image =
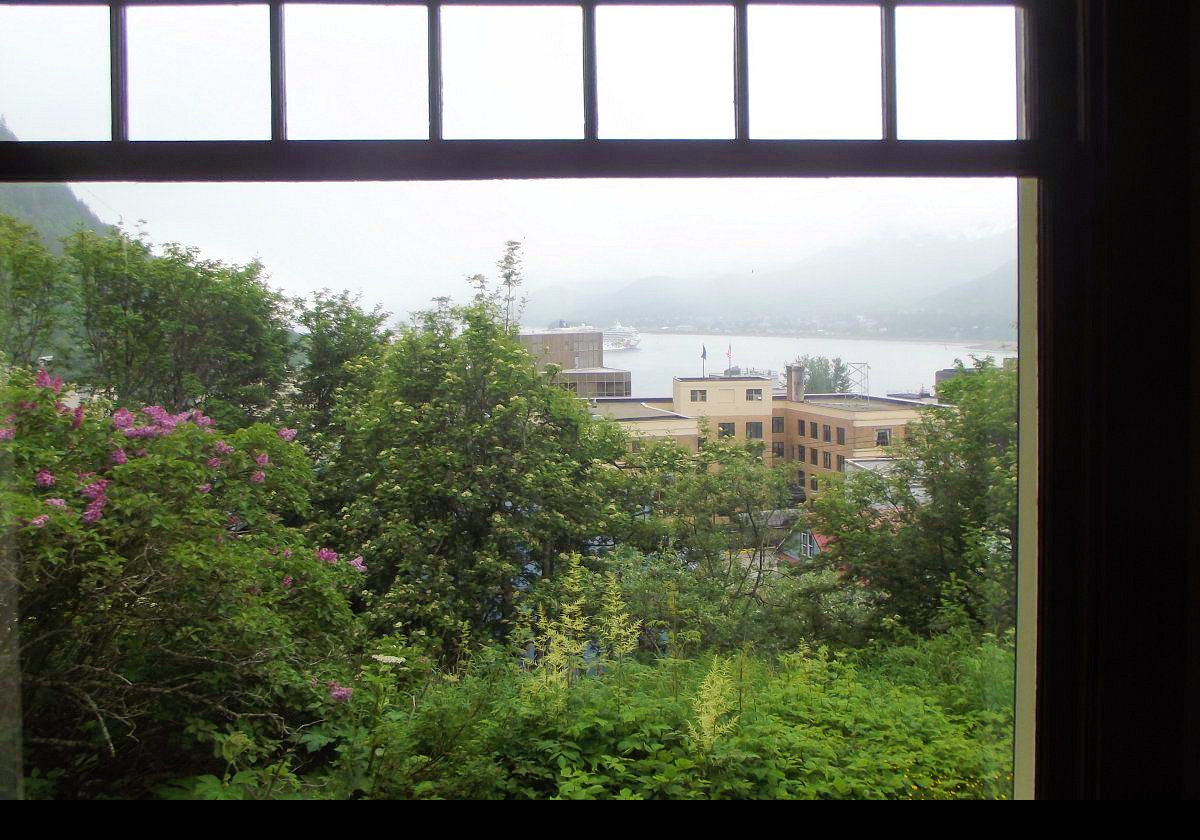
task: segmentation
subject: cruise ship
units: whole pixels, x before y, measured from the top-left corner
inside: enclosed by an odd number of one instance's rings
[[[605,352],[610,352],[637,349],[640,343],[640,335],[636,329],[631,327],[624,327],[618,323],[603,331],[603,348]]]

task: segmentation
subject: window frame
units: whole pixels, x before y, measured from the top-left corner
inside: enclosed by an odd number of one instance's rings
[[[744,43],[747,0],[730,0],[737,11],[736,138],[732,141],[602,141],[595,139],[594,109],[583,141],[444,141],[436,134],[423,141],[286,141],[286,111],[273,96],[271,141],[191,142],[130,141],[121,132],[102,142],[0,142],[0,182],[468,180],[494,178],[628,177],[1011,177],[1036,179],[1035,300],[1022,299],[1022,321],[1036,319],[1036,357],[1020,373],[1023,412],[1030,403],[1038,427],[1022,440],[1022,481],[1034,485],[1032,545],[1021,544],[1017,587],[1030,572],[1036,606],[1036,706],[1035,751],[1016,764],[1017,796],[1073,797],[1135,792],[1166,797],[1182,790],[1184,691],[1162,673],[1197,683],[1195,660],[1183,657],[1188,632],[1182,608],[1197,598],[1184,595],[1189,542],[1177,535],[1188,495],[1141,500],[1116,495],[1099,472],[1106,440],[1132,434],[1122,423],[1152,434],[1151,420],[1110,421],[1121,398],[1114,383],[1138,380],[1186,410],[1187,361],[1169,360],[1149,371],[1134,359],[1113,358],[1112,347],[1141,319],[1186,327],[1187,306],[1150,308],[1142,291],[1118,287],[1117,271],[1163,277],[1159,295],[1187,298],[1187,215],[1196,198],[1178,172],[1187,162],[1189,135],[1176,105],[1187,100],[1188,27],[1178,4],[1124,4],[1110,0],[1019,0],[1019,36],[1024,139],[1013,141],[903,141],[886,131],[881,141],[748,141]],[[1158,587],[1129,573],[1123,534],[1155,532]],[[3,5],[107,5],[115,33],[126,9],[151,0],[0,0]],[[282,3],[260,0],[271,7],[271,53],[282,58]],[[123,41],[113,39],[113,100],[124,72]],[[595,1],[583,0],[585,39],[594,34]],[[894,94],[894,56],[885,48],[884,88]],[[885,0],[879,4],[885,22],[912,0]],[[885,127],[895,114],[894,96],[883,104]],[[460,0],[422,0],[433,10]],[[272,93],[282,88],[282,73],[272,72]],[[430,75],[431,112],[439,81]]]

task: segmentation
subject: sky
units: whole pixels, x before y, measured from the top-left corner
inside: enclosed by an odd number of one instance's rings
[[[1015,226],[1015,189],[1012,181],[960,180],[695,180],[303,184],[75,184],[77,194],[104,220],[134,226],[141,220],[150,239],[196,245],[206,256],[238,263],[260,257],[276,285],[298,295],[324,287],[352,289],[398,313],[425,305],[436,294],[460,294],[465,275],[491,271],[507,239],[524,240],[528,286],[627,281],[642,276],[767,268],[790,263],[821,249],[883,234],[979,237]],[[260,5],[132,9],[128,10],[131,139],[263,139],[269,132],[266,8]],[[427,126],[424,7],[287,6],[285,21],[290,137],[423,139]],[[575,138],[583,136],[579,7],[497,8],[455,7],[443,9],[444,128],[446,138]],[[596,15],[600,137],[728,138],[733,136],[733,11],[722,7],[600,7]],[[751,6],[749,13],[751,136],[762,138],[877,138],[880,132],[878,8]],[[898,8],[897,13],[898,124],[901,138],[1010,139],[1016,136],[1015,13],[1012,8]],[[0,113],[21,139],[108,139],[107,12],[102,8],[0,6]]]

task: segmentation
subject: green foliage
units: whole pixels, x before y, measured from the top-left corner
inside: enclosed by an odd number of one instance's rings
[[[232,266],[200,258],[196,250],[169,243],[156,255],[144,237],[119,231],[107,237],[79,230],[67,241],[65,256],[80,288],[81,326],[88,362],[82,380],[125,403],[200,407],[227,426],[241,426],[261,417],[270,408],[288,372],[290,303],[267,287],[260,263]]]
[[[869,588],[877,598],[877,617],[896,616],[912,630],[944,629],[964,621],[979,629],[1000,633],[1013,625],[1015,589],[1016,503],[1016,371],[994,366],[990,360],[977,360],[970,370],[959,364],[961,375],[944,384],[941,396],[955,404],[931,407],[908,430],[908,438],[892,447],[894,465],[888,473],[858,472],[841,481],[830,480],[825,491],[813,501],[807,527],[835,537],[821,561]]]
[[[42,355],[62,356],[67,348],[56,340],[59,331],[66,327],[76,291],[61,261],[48,251],[35,230],[11,217],[0,214],[0,307],[0,355],[13,364],[30,366]]]
[[[207,745],[222,732],[237,731],[252,739],[277,738],[288,731],[306,671],[336,652],[352,626],[345,592],[356,583],[356,571],[316,560],[299,532],[282,524],[284,516],[304,516],[311,473],[305,453],[267,426],[256,425],[223,436],[198,412],[172,416],[160,411],[110,413],[99,403],[73,411],[58,403],[55,384],[33,385],[29,371],[12,369],[0,395],[0,413],[13,433],[0,442],[8,479],[0,490],[0,526],[12,539],[4,543],[5,565],[18,571],[25,758],[30,769],[57,770],[56,796],[139,795],[182,767],[207,765]]]
[[[840,358],[830,358],[822,356],[803,355],[794,360],[804,368],[804,388],[806,393],[844,393],[850,390],[849,366]]]

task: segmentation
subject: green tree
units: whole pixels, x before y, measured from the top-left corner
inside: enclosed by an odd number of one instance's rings
[[[335,413],[343,431],[319,463],[320,505],[328,513],[316,527],[322,538],[349,552],[362,553],[370,570],[368,606],[376,628],[423,629],[449,650],[455,647],[464,621],[474,637],[506,634],[519,602],[539,578],[554,577],[559,554],[585,547],[593,537],[610,532],[616,509],[603,491],[605,477],[628,443],[615,425],[594,420],[579,402],[537,370],[513,332],[503,327],[503,310],[488,296],[480,293],[471,305],[456,307],[443,302],[421,316],[375,359],[363,357],[353,363],[357,386],[345,390]]]
[[[158,256],[144,237],[119,231],[107,237],[80,230],[67,241],[66,254],[80,282],[83,330],[91,365],[84,378],[88,384],[113,392],[122,403],[157,404],[174,408],[199,406],[226,425],[240,426],[266,414],[285,379],[290,345],[290,303],[266,285],[261,264],[254,262],[241,266],[200,259],[197,250],[169,243]]]
[[[849,368],[841,358],[830,358],[822,356],[805,355],[796,358],[796,363],[804,366],[804,388],[807,393],[843,393],[848,391],[850,386]]]
[[[299,315],[299,323],[307,332],[302,342],[305,359],[297,378],[296,410],[312,430],[323,433],[331,423],[338,390],[348,384],[350,375],[345,365],[361,356],[380,352],[392,334],[384,326],[390,315],[378,305],[371,311],[366,311],[359,306],[360,296],[352,296],[347,290],[335,295],[327,289],[314,294],[312,305],[304,308]]]
[[[0,350],[11,364],[31,366],[41,355],[55,355],[58,363],[71,346],[63,333],[68,329],[76,294],[75,286],[60,260],[49,252],[33,228],[8,216],[0,215],[0,297]]]
[[[907,439],[891,448],[895,460],[886,473],[859,472],[830,485],[811,505],[811,527],[833,539],[821,562],[841,568],[847,581],[866,585],[876,594],[878,615],[895,615],[912,630],[928,631],[962,618],[981,628],[999,632],[1012,626],[1015,577],[1017,400],[1015,369],[997,368],[988,358],[966,367],[959,363],[960,376],[942,386],[941,397],[952,404],[925,408],[919,421],[909,425]]]

